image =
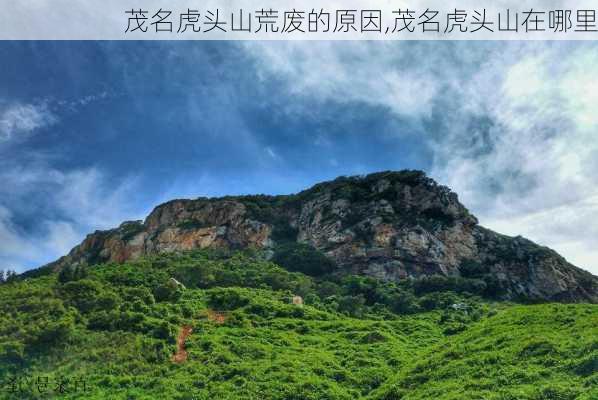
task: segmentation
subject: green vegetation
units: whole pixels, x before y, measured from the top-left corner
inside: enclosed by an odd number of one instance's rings
[[[177,224],[177,227],[184,230],[189,230],[200,229],[205,228],[211,226],[208,224],[200,222],[202,221],[192,220],[185,220]]]
[[[202,251],[165,255],[119,264],[67,268],[58,273],[31,274],[0,284],[0,399],[20,398],[153,399],[475,399],[598,399],[598,306],[549,304],[527,306],[493,302],[481,288],[487,273],[481,265],[463,264],[464,279],[459,281],[436,277],[396,285],[361,276],[339,276],[328,274],[325,259],[311,248],[281,245],[273,259],[288,269],[263,259],[261,254],[250,251],[231,253]],[[178,335],[186,325],[194,329],[184,342],[186,362],[173,362]],[[56,395],[54,383],[62,377],[70,379],[65,394]],[[19,377],[22,391],[11,395],[13,377]],[[292,305],[294,295],[302,296],[305,306]],[[39,395],[40,382],[48,383],[45,396]],[[83,381],[87,390],[83,396]]]
[[[276,249],[272,261],[290,271],[300,272],[312,276],[320,276],[335,271],[335,265],[333,261],[329,259],[323,254],[308,244],[298,243],[288,243],[280,246]]]
[[[373,395],[373,399],[517,399],[552,400],[579,399],[589,400],[598,398],[598,311],[595,305],[550,305],[516,306],[508,308],[471,326],[461,334],[453,337],[400,372]]]
[[[127,241],[131,239],[144,230],[143,225],[141,221],[131,221],[125,223],[121,225],[120,229],[121,235],[122,240]]]

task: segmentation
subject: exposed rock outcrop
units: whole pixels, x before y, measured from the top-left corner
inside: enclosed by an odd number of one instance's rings
[[[68,264],[94,264],[107,261],[120,262],[145,255],[207,247],[233,249],[250,247],[269,249],[282,242],[295,241],[310,244],[334,260],[340,271],[369,275],[385,280],[396,281],[434,275],[475,277],[480,275],[491,276],[495,284],[501,287],[503,297],[542,300],[577,301],[598,301],[598,278],[570,264],[555,252],[520,237],[513,238],[501,235],[479,226],[478,222],[458,200],[457,195],[445,187],[439,185],[419,171],[377,173],[363,177],[344,177],[317,185],[299,194],[288,196],[245,196],[210,199],[176,200],[160,205],[144,221],[126,222],[115,230],[94,232],[66,256],[51,265],[58,270]]]

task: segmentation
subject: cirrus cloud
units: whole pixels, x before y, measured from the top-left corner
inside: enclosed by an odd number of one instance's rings
[[[46,104],[28,104],[14,103],[3,107],[0,103],[0,142],[11,140],[16,136],[21,135],[26,135],[30,134],[36,130],[53,124],[57,121],[57,117],[49,110]]]

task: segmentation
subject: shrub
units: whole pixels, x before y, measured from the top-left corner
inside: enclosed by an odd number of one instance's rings
[[[423,309],[428,311],[436,309],[444,309],[453,304],[460,302],[460,298],[456,294],[452,292],[438,292],[434,293],[430,293],[420,298],[419,304]]]
[[[320,276],[333,271],[335,267],[334,262],[326,257],[325,255],[310,245],[301,243],[287,243],[276,248],[272,261],[278,264],[288,270],[292,271],[301,272],[308,275],[315,276]]]
[[[87,277],[87,268],[81,265],[75,266],[70,265],[61,269],[58,275],[58,281],[61,283],[65,283],[82,279]]]
[[[320,298],[326,298],[332,296],[337,296],[341,294],[342,292],[342,288],[338,285],[332,282],[328,281],[324,281],[320,283],[319,283],[316,290]]]
[[[410,314],[419,311],[419,306],[416,298],[412,293],[405,291],[399,291],[391,297],[390,302],[391,309],[396,313],[401,314]]]
[[[119,315],[118,313],[114,312],[109,313],[105,311],[99,311],[91,314],[88,319],[88,328],[94,330],[112,330],[114,327],[114,322],[118,319]]]
[[[161,302],[168,301],[172,301],[176,302],[180,298],[182,294],[182,290],[176,283],[170,280],[154,288],[153,295],[156,301]]]
[[[589,376],[598,373],[598,353],[592,353],[580,360],[577,364],[573,369],[576,374],[583,376]]]
[[[527,343],[520,352],[520,356],[521,356],[527,359],[531,357],[538,357],[547,355],[556,352],[557,350],[552,342],[544,339],[534,339]]]
[[[119,318],[115,322],[115,327],[120,330],[127,331],[135,332],[141,330],[142,327],[145,321],[145,315],[141,313],[135,312],[128,312],[121,312]]]
[[[359,317],[363,315],[365,307],[365,298],[361,294],[357,296],[345,296],[340,299],[338,305],[338,310],[341,312],[354,317]]]
[[[125,302],[135,302],[136,300],[140,300],[147,305],[151,305],[155,303],[155,299],[151,291],[146,287],[142,286],[138,287],[125,288],[122,293],[122,297]]]
[[[18,341],[7,341],[9,342],[0,343],[0,359],[4,362],[10,362],[14,363],[23,361],[25,348],[23,343]]]
[[[175,330],[173,326],[167,322],[163,321],[157,326],[153,329],[152,334],[153,337],[161,339],[168,339],[173,338],[175,334]]]
[[[459,333],[463,331],[467,328],[467,325],[463,323],[459,322],[451,322],[447,324],[446,325],[443,331],[444,335],[453,335]]]
[[[77,308],[81,313],[86,313],[96,309],[112,309],[119,300],[114,293],[106,291],[100,282],[88,279],[82,279],[77,281],[72,281],[65,284],[60,288],[60,292],[67,302]]]
[[[453,276],[449,277],[438,275],[433,275],[414,280],[412,284],[415,293],[419,295],[423,294],[436,292],[451,291],[459,293],[468,293],[482,295],[486,293],[487,287],[486,283],[480,279],[472,279]]]
[[[211,307],[220,310],[233,310],[245,306],[249,303],[249,299],[243,295],[236,289],[215,289],[209,293],[208,301]]]
[[[56,321],[47,321],[38,328],[36,340],[38,344],[47,345],[55,344],[67,339],[71,335],[74,330],[75,325],[73,317],[70,315],[66,315]]]

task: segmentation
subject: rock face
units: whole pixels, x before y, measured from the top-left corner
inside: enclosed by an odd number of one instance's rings
[[[145,255],[201,248],[241,249],[248,247],[268,249],[282,243],[295,242],[308,243],[334,260],[340,272],[363,274],[390,281],[397,281],[435,275],[485,279],[500,288],[501,296],[508,299],[524,298],[529,300],[598,301],[598,278],[570,264],[555,252],[520,237],[510,238],[483,228],[448,188],[439,185],[419,171],[380,172],[362,177],[344,177],[317,185],[296,195],[286,196],[250,196],[172,201],[159,206],[144,221],[126,222],[115,230],[94,232],[67,255],[51,265],[55,269],[74,264],[95,264],[108,261],[121,262]]]

